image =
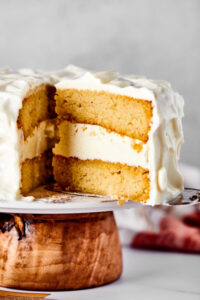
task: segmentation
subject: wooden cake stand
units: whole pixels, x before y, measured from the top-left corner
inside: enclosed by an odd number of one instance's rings
[[[0,202],[0,286],[10,288],[34,290],[64,290],[79,289],[100,286],[111,282],[119,278],[122,272],[122,255],[120,242],[118,232],[112,210],[119,207],[116,201],[109,201],[104,197],[87,195],[64,193],[56,186],[51,185],[37,189],[34,193],[35,201]]]
[[[20,289],[41,290],[63,290],[87,288],[98,286],[114,281],[120,277],[122,270],[122,261],[121,248],[117,229],[112,211],[99,213],[69,214],[52,215],[16,214],[12,215],[6,214],[0,214],[1,232],[0,237],[0,286]]]
[[[138,207],[139,203],[127,202],[121,207],[114,201],[105,197],[81,194],[62,192],[55,184],[37,189],[34,193],[35,201],[18,201],[14,202],[0,201],[0,286],[19,289],[40,290],[64,290],[79,289],[100,286],[111,282],[119,278],[122,272],[122,255],[120,242],[118,232],[112,211],[115,209]],[[176,198],[176,203],[171,205],[178,204]]]

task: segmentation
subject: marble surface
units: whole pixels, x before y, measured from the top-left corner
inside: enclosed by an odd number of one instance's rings
[[[200,262],[199,255],[186,254],[151,251],[135,250],[125,247],[127,248],[123,248],[124,268],[122,277],[117,281],[102,287],[77,291],[61,292],[52,293],[47,299],[62,300],[66,299],[75,300],[95,300],[100,299],[109,300],[113,298],[116,300],[130,300],[134,299],[139,300],[153,299],[172,300],[200,300],[200,287],[199,278]]]

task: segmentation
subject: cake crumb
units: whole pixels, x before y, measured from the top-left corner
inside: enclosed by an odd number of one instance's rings
[[[83,132],[87,130],[87,126],[83,126],[82,129]]]
[[[96,132],[95,131],[91,131],[89,135],[92,136],[96,136]]]
[[[132,148],[138,152],[139,154],[143,149],[143,143],[142,142],[136,143],[136,142],[134,139],[132,143]]]

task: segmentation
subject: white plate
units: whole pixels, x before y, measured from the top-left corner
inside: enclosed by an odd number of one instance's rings
[[[108,197],[97,195],[75,193],[71,193],[61,190],[55,185],[50,184],[39,188],[34,191],[34,201],[30,200],[30,198],[25,198],[22,200],[14,201],[10,201],[0,200],[0,212],[5,213],[19,213],[42,214],[64,214],[81,213],[100,212],[117,210],[122,209],[128,209],[132,208],[141,207],[142,204],[137,202],[131,201],[124,202],[122,206],[118,204],[118,200],[114,200]],[[164,204],[168,206],[181,205],[190,205],[200,203],[200,191],[192,189],[185,189],[183,193],[174,199]]]
[[[19,200],[21,201],[10,202],[4,201],[0,201],[0,212],[7,213],[19,213],[42,214],[63,214],[82,213],[99,212],[112,211],[118,209],[126,209],[138,207],[139,205],[138,203],[131,201],[126,202],[123,206],[118,205],[117,201],[100,202],[94,202],[94,200],[86,202],[81,202],[55,203],[49,203],[44,201],[32,202],[28,202]]]
[[[118,203],[118,200],[114,200],[108,197],[96,195],[75,193],[72,193],[61,190],[56,184],[51,184],[40,187],[30,194],[34,196],[34,201],[29,197],[24,197],[23,199],[16,201],[10,201],[0,200],[0,212],[7,213],[20,213],[43,214],[61,214],[84,213],[110,211],[118,209],[125,209],[137,207],[141,204],[131,201],[125,202],[121,207]]]

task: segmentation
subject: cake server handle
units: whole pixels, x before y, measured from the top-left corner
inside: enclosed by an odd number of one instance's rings
[[[186,188],[184,188],[184,191],[176,197],[170,200],[165,204],[171,206],[178,205],[189,205],[200,204],[200,189]]]

